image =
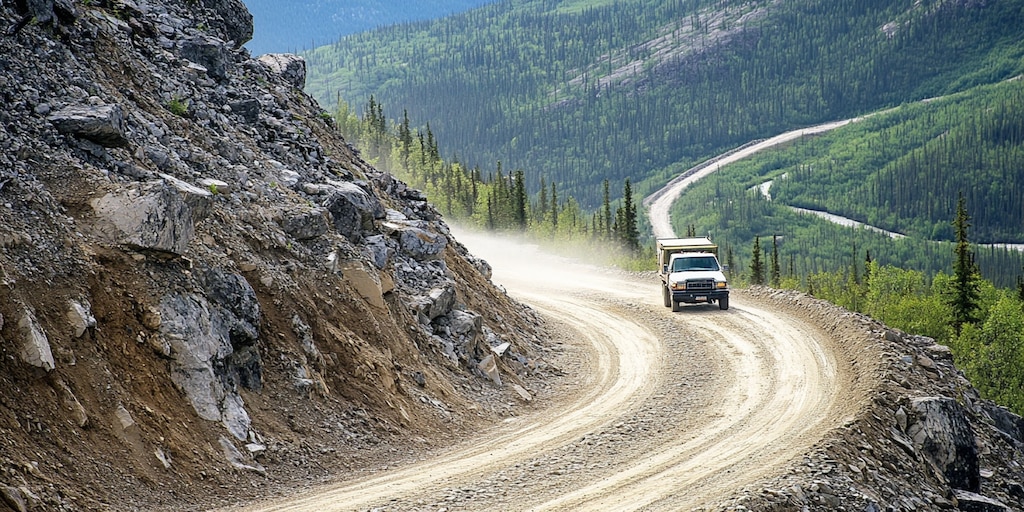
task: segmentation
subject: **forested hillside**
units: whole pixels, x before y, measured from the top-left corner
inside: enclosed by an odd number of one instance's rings
[[[699,233],[711,232],[721,243],[743,248],[736,256],[738,268],[748,269],[754,238],[776,236],[782,273],[803,280],[817,272],[841,270],[863,274],[867,255],[877,263],[921,271],[925,277],[950,270],[953,258],[953,224],[958,196],[962,192],[971,216],[971,241],[984,243],[1024,241],[1024,232],[1024,130],[1020,113],[1024,111],[1024,80],[1012,80],[936,100],[904,105],[820,136],[804,139],[788,146],[760,154],[723,169],[689,189],[672,208],[676,229],[694,225]],[[1024,263],[1020,252],[982,245],[976,252],[981,274],[1001,287],[1013,287]],[[826,211],[909,236],[898,239],[867,230],[840,227],[796,211],[792,207]]]
[[[306,54],[310,68],[308,91],[329,106],[341,98],[353,105],[363,105],[371,94],[390,109],[386,115],[395,120],[404,108],[417,123],[429,123],[435,135],[470,165],[488,165],[501,160],[507,168],[524,170],[528,189],[535,194],[543,179],[578,199],[586,210],[602,203],[601,182],[633,178],[642,194],[663,183],[669,175],[717,151],[790,128],[848,116],[1008,78],[1021,72],[1024,43],[1024,0],[984,2],[892,0],[845,2],[802,0],[787,2],[755,1],[587,2],[523,1],[504,1],[439,21],[397,26],[351,36]]]
[[[433,19],[489,3],[494,0],[419,0],[412,2],[396,0],[301,0],[284,2],[267,0],[244,0],[254,19],[255,31],[253,39],[245,45],[253,55],[280,52],[295,52],[334,42],[342,36],[400,22]]]
[[[1018,79],[930,103],[905,106],[898,111],[850,130],[829,146],[815,146],[811,154],[790,154],[783,171],[789,178],[776,181],[772,188],[772,195],[786,204],[835,213],[886,229],[925,239],[953,240],[952,217],[958,193],[963,192],[972,210],[974,239],[988,243],[1024,243],[1024,82]]]

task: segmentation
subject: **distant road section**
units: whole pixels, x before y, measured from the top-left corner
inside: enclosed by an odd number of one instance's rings
[[[823,133],[866,118],[864,116],[850,119],[823,124],[784,133],[766,140],[750,143],[734,150],[708,160],[687,170],[669,182],[666,186],[643,199],[643,205],[648,208],[648,213],[655,238],[671,238],[676,236],[671,224],[670,212],[671,206],[684,190],[693,183],[717,171],[722,167],[748,157],[756,153],[805,136]]]

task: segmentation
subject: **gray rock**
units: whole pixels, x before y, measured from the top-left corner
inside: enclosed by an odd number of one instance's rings
[[[319,237],[327,233],[330,228],[330,222],[327,210],[322,207],[313,207],[287,210],[280,213],[279,222],[282,229],[291,236],[298,240],[307,240]]]
[[[260,56],[258,60],[266,65],[275,73],[280,75],[287,81],[298,89],[304,89],[306,80],[306,64],[305,59],[297,55],[276,53],[278,54],[265,54]]]
[[[383,269],[387,264],[390,254],[390,250],[383,235],[375,235],[364,239],[364,251],[368,257],[378,269]]]
[[[29,502],[25,495],[16,487],[0,484],[0,495],[3,499],[3,502],[10,506],[15,512],[29,512]]]
[[[492,354],[490,354],[478,363],[477,368],[486,376],[493,381],[497,385],[501,387],[502,383],[496,357]]]
[[[958,489],[954,491],[957,501],[957,508],[962,511],[969,512],[1008,512],[1012,509],[1001,502],[976,493],[971,492]]]
[[[228,104],[232,112],[238,115],[247,123],[251,124],[258,121],[260,112],[260,104],[258,100],[252,99],[248,99],[244,100],[236,101]]]
[[[51,114],[47,118],[61,133],[73,135],[96,143],[105,147],[120,147],[128,144],[128,130],[124,114],[120,106],[115,104],[94,106],[86,105],[69,106]]]
[[[456,298],[456,293],[453,286],[449,285],[448,286],[432,289],[427,296],[416,297],[410,302],[410,306],[413,312],[417,315],[419,322],[423,325],[429,325],[432,321],[449,313],[454,305]]]
[[[431,320],[446,314],[451,311],[456,299],[456,292],[453,286],[449,285],[444,287],[431,290],[429,294],[429,298],[431,305],[427,313]]]
[[[237,349],[243,347],[251,346],[258,340],[259,330],[260,306],[255,292],[244,276],[217,268],[212,268],[203,273],[203,282],[207,292],[207,298],[224,309],[229,313],[228,335],[233,348]]]
[[[108,194],[92,202],[93,209],[101,220],[99,227],[112,241],[144,250],[150,250],[180,255],[185,253],[194,234],[195,224],[207,215],[213,197],[209,191],[190,185],[168,175],[161,175],[163,180],[131,185],[123,191]]]
[[[120,425],[122,430],[127,430],[132,427],[136,424],[131,414],[123,405],[119,405],[114,414]]]
[[[468,311],[452,310],[449,314],[450,326],[453,333],[465,336],[471,340],[475,340],[479,335],[483,326],[483,318],[481,315]]]
[[[204,178],[199,181],[200,186],[205,189],[210,191],[211,193],[220,194],[227,194],[235,191],[237,187],[232,186],[226,182],[212,178]]]
[[[202,0],[202,4],[207,8],[212,10],[217,16],[212,20],[213,28],[222,32],[226,40],[233,41],[233,47],[238,48],[252,39],[254,28],[253,17],[241,0]]]
[[[331,213],[334,227],[336,231],[350,239],[360,239],[363,233],[374,229],[374,221],[384,217],[385,213],[384,208],[376,197],[370,194],[357,185],[347,182],[340,182],[332,184],[337,189],[324,200],[323,206]]]
[[[1013,440],[1018,445],[1024,444],[1024,419],[1005,408],[994,404],[982,403],[982,409],[991,419],[994,426]]]
[[[24,363],[43,369],[48,372],[55,369],[55,362],[48,339],[32,312],[26,310],[18,323],[18,330],[24,340],[19,354]]]
[[[436,260],[447,246],[447,239],[445,236],[427,231],[413,226],[406,226],[401,228],[397,231],[399,243],[401,250],[418,261]]]
[[[266,474],[266,469],[260,464],[254,461],[251,464],[247,463],[241,452],[235,447],[231,440],[225,437],[221,437],[219,441],[226,459],[235,469],[258,472],[260,474]]]
[[[210,77],[220,80],[226,78],[229,66],[232,62],[231,57],[223,41],[210,37],[202,36],[189,39],[181,43],[179,52],[181,57],[204,67]]]
[[[66,314],[68,320],[72,327],[75,338],[81,338],[87,330],[96,326],[96,320],[91,314],[87,303],[83,305],[77,302],[70,302],[68,310]]]
[[[173,294],[164,297],[160,305],[161,321],[160,332],[172,347],[171,381],[183,391],[199,416],[207,421],[221,421],[231,434],[242,441],[246,438],[250,422],[242,401],[234,389],[230,371],[231,357],[235,352],[231,339],[232,328],[240,323],[239,319],[224,309],[211,305],[203,296],[192,294],[183,295]]]
[[[907,428],[907,433],[913,441],[915,449],[921,453],[939,469],[953,488],[976,492],[980,491],[980,467],[978,449],[974,432],[961,406],[954,399],[943,397],[927,397],[911,399],[910,414],[910,422]]]

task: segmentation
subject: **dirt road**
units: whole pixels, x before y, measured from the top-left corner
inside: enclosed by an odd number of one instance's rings
[[[714,306],[694,305],[677,314],[662,306],[656,278],[618,273],[543,254],[528,246],[458,232],[457,238],[494,266],[494,281],[551,319],[581,355],[579,368],[565,368],[574,373],[573,393],[533,414],[516,418],[437,457],[328,488],[307,496],[245,510],[328,511],[340,510],[592,510],[688,510],[726,498],[738,488],[779,471],[780,466],[803,453],[828,430],[843,423],[851,413],[850,378],[831,354],[829,337],[799,318],[766,310],[753,299],[739,294],[728,312]]]
[[[713,158],[694,167],[683,173],[664,187],[644,199],[643,204],[649,209],[648,214],[651,221],[653,234],[657,238],[670,238],[675,236],[670,220],[669,212],[672,204],[685,188],[697,181],[715,172],[724,166],[748,157],[760,151],[809,135],[820,134],[863,119],[859,117],[786,132],[771,138],[744,146],[739,149]]]

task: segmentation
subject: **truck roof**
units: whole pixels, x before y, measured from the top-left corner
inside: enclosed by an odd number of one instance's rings
[[[709,256],[717,258],[715,254],[711,252],[703,252],[691,251],[689,252],[684,252],[674,253],[670,256],[670,260],[681,258],[703,257],[707,257]]]
[[[661,238],[657,239],[658,246],[664,248],[699,248],[703,247],[714,248],[718,247],[708,237],[697,237],[695,238]]]

